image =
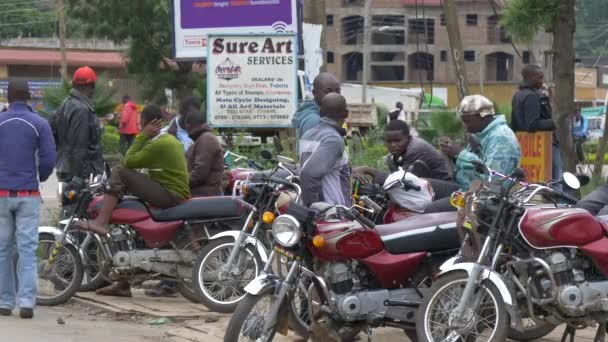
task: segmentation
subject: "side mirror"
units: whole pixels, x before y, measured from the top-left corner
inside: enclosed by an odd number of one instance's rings
[[[562,182],[567,186],[572,189],[576,190],[580,189],[581,185],[581,183],[576,175],[573,174],[568,172],[564,172],[562,178]]]
[[[477,154],[481,153],[481,142],[479,138],[474,134],[469,134],[467,139],[469,147],[470,147],[473,153]]]
[[[265,160],[269,161],[273,159],[273,153],[271,151],[264,149],[260,151],[260,156]]]
[[[581,187],[586,185],[589,184],[590,180],[590,177],[584,174],[576,174],[577,179],[578,178]]]
[[[276,153],[279,154],[283,152],[283,147],[280,138],[277,136],[273,136],[273,140],[274,148]]]

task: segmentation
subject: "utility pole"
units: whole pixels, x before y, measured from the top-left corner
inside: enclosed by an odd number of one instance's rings
[[[478,55],[479,71],[479,88],[480,88],[479,92],[482,96],[484,93],[484,76],[485,62],[482,54],[479,51]]]
[[[66,34],[65,9],[64,0],[56,0],[57,13],[59,25],[59,38],[60,46],[61,68],[60,72],[62,79],[66,82],[68,82],[67,59],[65,44]]]
[[[454,68],[458,89],[460,99],[469,94],[469,90],[464,61],[464,54],[458,21],[458,17],[456,7],[455,0],[443,0],[443,11],[445,18],[452,57],[454,64]]]
[[[371,22],[371,8],[372,0],[364,0],[364,35],[362,59],[362,103],[367,103],[367,89],[369,76],[370,66],[369,67],[370,59],[370,44],[372,27]]]
[[[326,37],[325,30],[327,17],[326,12],[326,0],[317,0],[313,1],[307,0],[302,0],[303,6],[303,18],[305,23],[320,25],[323,27],[321,38],[320,47],[322,51],[323,57],[323,64],[320,71],[326,71],[327,61]]]

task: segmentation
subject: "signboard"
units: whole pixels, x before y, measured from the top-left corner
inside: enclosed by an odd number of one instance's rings
[[[290,127],[291,119],[297,108],[297,40],[295,35],[284,34],[278,35],[233,35],[209,36],[207,66],[207,106],[208,123],[214,127]]]
[[[538,132],[534,133],[518,132],[516,134],[520,145],[522,157],[521,158],[521,167],[526,171],[527,181],[530,182],[543,182],[552,179],[552,132]]]
[[[603,136],[605,116],[606,112],[606,107],[602,106],[598,106],[594,107],[587,107],[581,108],[581,115],[588,119],[589,138],[595,139],[596,138],[600,138]]]
[[[297,0],[232,0],[228,1],[208,0],[172,0],[173,22],[173,50],[176,59],[198,59],[206,57],[207,35],[212,34],[233,34],[298,32],[298,11]]]

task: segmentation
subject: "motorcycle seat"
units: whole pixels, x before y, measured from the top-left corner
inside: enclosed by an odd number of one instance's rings
[[[218,196],[214,197],[206,197],[192,198],[177,206],[165,209],[151,208],[150,213],[153,220],[159,222],[198,220],[205,220],[219,218],[235,218],[240,217],[243,210],[243,206],[239,198],[228,196]]]
[[[418,252],[436,252],[460,248],[460,241],[456,224],[457,216],[457,212],[447,212],[445,213],[421,214],[393,223],[385,225],[377,225],[376,229],[380,235],[387,251],[392,254],[402,254]]]

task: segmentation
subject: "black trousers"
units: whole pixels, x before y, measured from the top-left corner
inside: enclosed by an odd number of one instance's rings
[[[125,168],[121,166],[117,166],[112,169],[111,176],[109,182],[110,188],[109,193],[113,194],[119,197],[124,194],[129,193],[150,204],[155,207],[162,208],[170,208],[182,203],[184,199],[168,190],[160,184],[151,179],[148,175],[144,174]]]
[[[120,134],[119,147],[121,155],[125,155],[128,150],[133,143],[136,136],[137,135],[134,135]]]

